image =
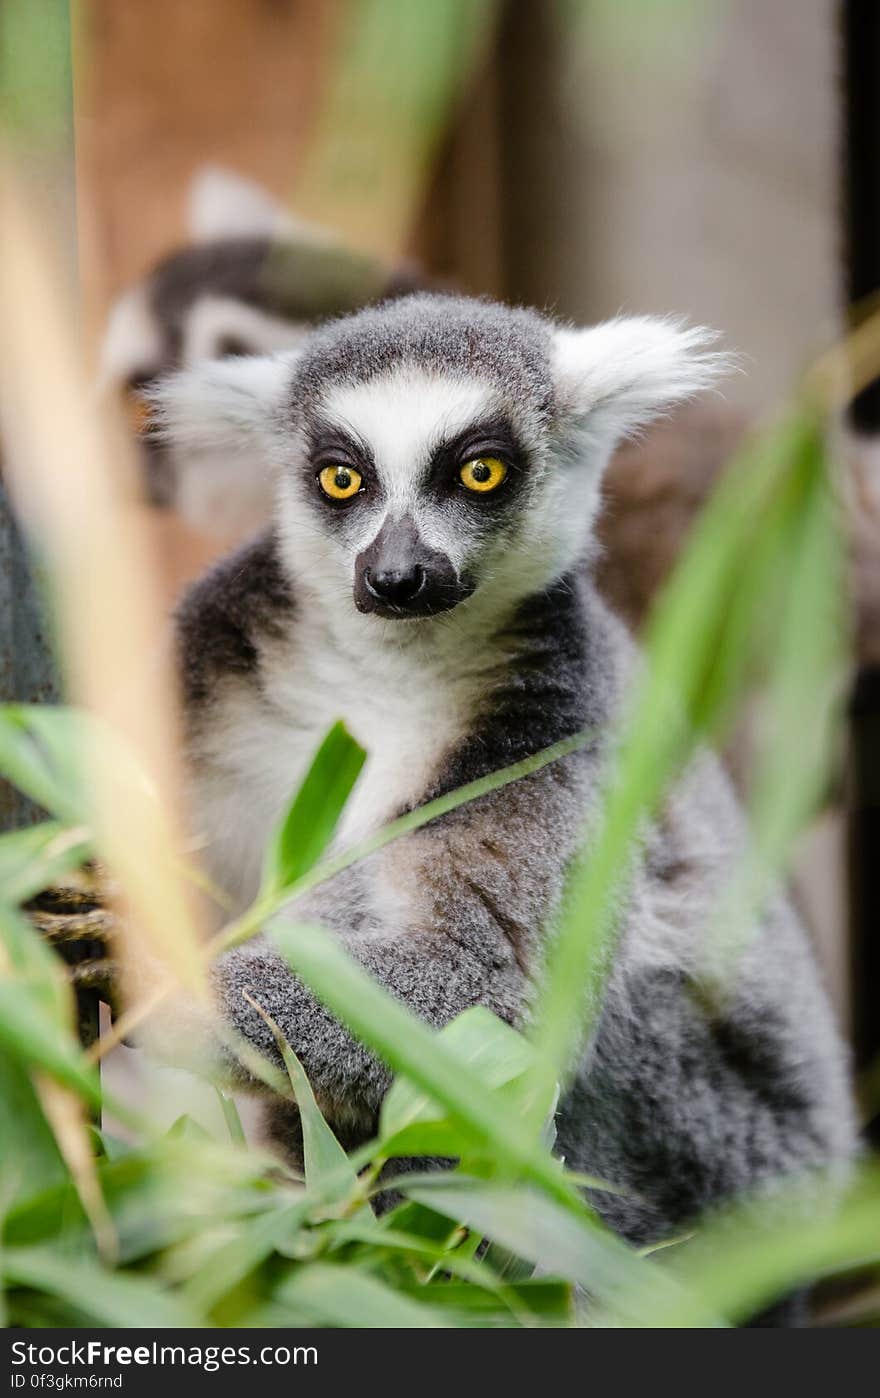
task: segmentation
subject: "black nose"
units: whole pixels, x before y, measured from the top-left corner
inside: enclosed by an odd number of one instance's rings
[[[368,589],[374,597],[386,604],[402,606],[412,601],[422,589],[425,579],[425,573],[422,565],[414,564],[405,568],[373,570],[369,568],[365,570],[364,578]]]

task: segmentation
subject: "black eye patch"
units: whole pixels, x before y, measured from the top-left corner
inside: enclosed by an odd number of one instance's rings
[[[307,470],[312,473],[329,464],[342,464],[356,469],[363,475],[375,479],[376,474],[374,457],[369,444],[361,437],[334,426],[320,427],[309,428],[307,436]]]
[[[302,469],[309,500],[318,509],[326,522],[334,521],[334,527],[344,531],[367,503],[376,501],[380,494],[373,454],[368,443],[358,436],[332,424],[314,422],[307,425],[307,454]],[[335,496],[322,487],[321,475],[329,467],[339,468],[344,473],[355,473],[360,483],[359,489],[351,495]]]
[[[236,335],[229,334],[221,337],[215,347],[215,358],[226,358],[248,356],[256,353],[254,347]]]
[[[443,441],[433,450],[427,481],[428,487],[439,494],[459,492],[462,488],[460,478],[461,468],[468,462],[480,457],[500,459],[509,470],[503,488],[477,499],[476,503],[481,507],[491,501],[496,506],[515,489],[523,475],[526,463],[526,453],[509,423],[502,417],[492,417],[470,426],[454,436]]]

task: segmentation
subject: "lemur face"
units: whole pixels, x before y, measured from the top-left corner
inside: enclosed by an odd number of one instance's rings
[[[503,565],[549,547],[536,527],[545,510],[540,497],[548,485],[540,424],[547,410],[549,388],[535,361],[532,392],[516,401],[499,377],[483,370],[456,371],[451,355],[449,369],[418,364],[416,356],[360,380],[331,381],[315,396],[301,400],[294,409],[301,444],[295,460],[279,477],[285,533],[293,550],[330,589],[348,588],[358,612],[402,620],[437,615],[462,603]],[[307,359],[299,383],[304,384],[316,367]]]
[[[276,476],[279,524],[286,562],[305,592],[342,613],[427,625],[454,608],[507,609],[564,574],[587,548],[603,467],[620,437],[713,380],[722,357],[705,353],[707,334],[658,320],[624,319],[583,331],[561,328],[536,313],[463,298],[417,295],[359,312],[312,333],[299,353],[204,367],[165,385],[159,397],[167,434],[181,451],[212,450],[225,443],[246,457],[271,461]]]

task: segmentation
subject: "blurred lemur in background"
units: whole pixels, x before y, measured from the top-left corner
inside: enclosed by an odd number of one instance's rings
[[[390,268],[345,246],[328,230],[296,218],[258,185],[224,168],[206,166],[192,180],[188,203],[188,230],[192,243],[160,260],[142,279],[123,292],[112,306],[101,352],[101,380],[104,391],[120,397],[140,443],[145,493],[152,504],[176,510],[198,529],[223,537],[240,536],[266,524],[271,512],[271,479],[260,465],[242,471],[240,461],[217,453],[208,458],[171,459],[149,421],[149,389],[163,373],[207,359],[267,353],[296,346],[314,322],[355,310],[371,301],[411,291],[424,284],[417,267],[405,264]]]
[[[293,914],[324,924],[388,990],[435,1027],[479,1003],[515,1025],[527,1022],[531,989],[571,855],[597,818],[613,765],[608,737],[626,702],[637,660],[629,636],[596,594],[588,565],[602,472],[616,443],[659,412],[710,385],[722,365],[702,333],[657,319],[622,319],[582,331],[559,326],[536,313],[468,299],[422,294],[361,311],[312,332],[296,350],[262,358],[232,358],[174,374],[155,393],[164,439],[174,455],[220,454],[274,474],[277,506],[271,530],[220,563],[188,592],[178,614],[193,827],[205,838],[208,871],[241,907],[255,894],[266,840],[330,722],[341,717],[369,755],[337,837],[343,847],[404,812],[584,729],[596,735],[583,750],[436,820],[338,876],[294,906]],[[694,991],[717,899],[743,840],[741,813],[715,758],[703,753],[677,783],[645,836],[617,921],[617,942],[599,1026],[580,1054],[558,1114],[558,1150],[571,1168],[606,1179],[628,1193],[594,1197],[601,1214],[625,1237],[641,1244],[667,1236],[710,1204],[802,1169],[847,1158],[854,1139],[845,1057],[800,922],[781,892],[769,901],[739,961],[724,1008],[709,1016]],[[243,990],[271,1014],[300,1057],[326,1115],[348,1147],[371,1136],[390,1073],[314,999],[262,937],[222,956],[213,976],[218,1009],[243,1036],[271,1056],[274,1042]],[[274,1106],[268,1130],[295,1158],[299,1147],[295,1110]],[[186,1028],[176,1007],[156,1034]]]

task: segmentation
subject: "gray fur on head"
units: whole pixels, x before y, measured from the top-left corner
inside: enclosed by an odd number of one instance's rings
[[[418,297],[345,319],[312,336],[299,355],[194,369],[161,391],[167,431],[186,448],[221,437],[247,457],[271,457],[279,484],[276,529],[222,563],[191,589],[179,613],[193,824],[205,841],[209,872],[242,905],[255,893],[266,840],[328,724],[340,717],[370,754],[338,832],[342,847],[405,812],[584,729],[595,735],[586,749],[430,823],[317,889],[291,911],[324,924],[391,993],[436,1027],[478,1002],[514,1024],[527,1021],[531,990],[573,851],[595,826],[612,755],[608,739],[626,703],[635,661],[631,640],[599,599],[584,564],[602,469],[618,437],[713,380],[720,366],[704,334],[666,321],[633,318],[579,332],[529,312],[460,299]],[[596,1194],[597,1207],[626,1237],[642,1242],[667,1236],[703,1209],[733,1194],[767,1187],[784,1175],[847,1158],[854,1138],[845,1058],[803,929],[783,895],[776,893],[756,920],[724,1008],[709,1016],[694,986],[717,900],[745,839],[739,810],[716,761],[703,754],[676,785],[646,838],[618,916],[617,947],[599,1027],[580,1053],[559,1116],[559,1147],[569,1164],[628,1190],[624,1197]],[[241,993],[246,989],[272,1015],[303,1062],[323,1108],[349,1144],[373,1133],[389,1072],[322,1007],[261,938],[221,958],[214,981],[224,1017],[266,1054],[276,1052],[270,1033]],[[419,592],[382,610],[358,595],[358,579],[386,563],[392,537],[399,567],[437,588],[435,610],[418,609]],[[495,502],[462,493],[471,455],[507,461]],[[322,498],[321,472],[325,459],[348,462],[331,482],[351,491],[341,502]],[[276,1138],[295,1150],[296,1122],[290,1112],[272,1122]]]

